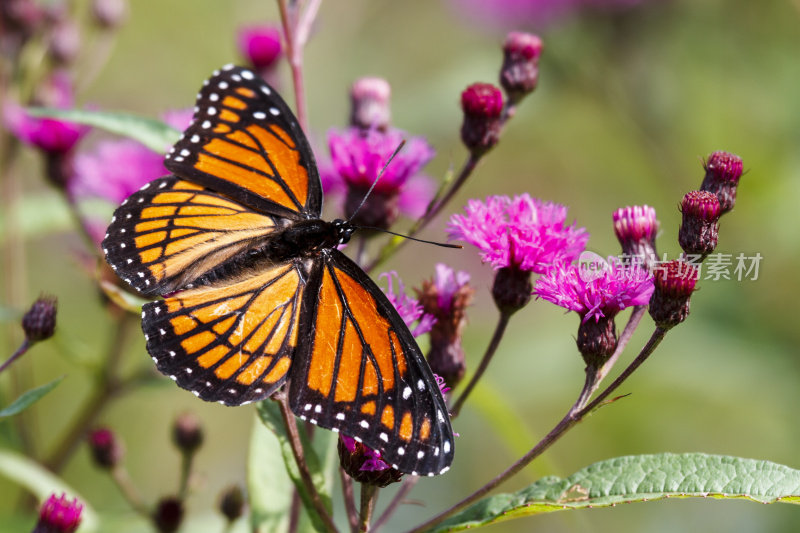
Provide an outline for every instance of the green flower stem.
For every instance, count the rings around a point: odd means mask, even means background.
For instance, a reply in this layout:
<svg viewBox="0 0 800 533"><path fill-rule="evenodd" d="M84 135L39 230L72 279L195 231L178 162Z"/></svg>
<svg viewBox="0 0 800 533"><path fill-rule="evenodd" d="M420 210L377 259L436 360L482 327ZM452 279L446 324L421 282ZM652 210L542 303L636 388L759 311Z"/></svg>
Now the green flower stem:
<svg viewBox="0 0 800 533"><path fill-rule="evenodd" d="M278 402L283 420L286 428L292 450L303 484L311 499L314 509L325 526L326 531L336 532L337 530L331 516L329 515L321 498L315 487L305 461L305 457L298 430L295 418L288 405L288 395L284 392L272 396Z"/></svg>
<svg viewBox="0 0 800 533"><path fill-rule="evenodd" d="M26 337L23 341L19 348L0 366L0 374L8 368L14 361L20 357L25 354L32 344Z"/></svg>
<svg viewBox="0 0 800 533"><path fill-rule="evenodd" d="M112 479L118 487L124 498L139 515L145 518L150 518L150 513L141 496L130 478L127 470L122 463L113 467L110 472Z"/></svg>
<svg viewBox="0 0 800 533"><path fill-rule="evenodd" d="M359 526L359 512L355 505L353 483L352 478L341 468L339 468L344 502L350 528L352 533L357 533Z"/></svg>
<svg viewBox="0 0 800 533"><path fill-rule="evenodd" d="M469 395L487 368L498 347L507 327L511 314L501 313L499 319L489 345L475 373L466 387L454 404L451 409L451 418L455 418L459 413Z"/></svg>
<svg viewBox="0 0 800 533"><path fill-rule="evenodd" d="M366 483L361 483L361 489L359 523L358 531L361 533L365 533L370 531L370 522L379 490L376 486Z"/></svg>
<svg viewBox="0 0 800 533"><path fill-rule="evenodd" d="M601 404L612 393L648 358L663 339L667 330L657 327L648 341L639 354L614 382L610 385L590 403L583 408L578 405L584 395L583 392L576 403L552 430L526 454L507 469L485 485L453 506L413 529L408 533L420 533L440 523L448 517L456 512L477 501L501 484L516 474L545 451L570 429ZM587 384L591 378L587 375Z"/></svg>
<svg viewBox="0 0 800 533"><path fill-rule="evenodd" d="M401 486L398 490L388 506L381 515L375 522L372 528L373 533L377 533L386 523L406 496L421 478L418 476L406 476Z"/></svg>
<svg viewBox="0 0 800 533"><path fill-rule="evenodd" d="M194 452L187 452L181 451L181 466L179 486L178 497L181 501L185 501L188 494L189 482L191 474L193 461L195 454Z"/></svg>
<svg viewBox="0 0 800 533"><path fill-rule="evenodd" d="M295 1L277 0L278 3L286 46L286 55L291 69L295 95L296 116L302 129L308 132L308 121L305 100L305 94L303 72L303 49L308 40L313 22L321 5L321 0L310 0L304 11L299 13L299 3Z"/></svg>

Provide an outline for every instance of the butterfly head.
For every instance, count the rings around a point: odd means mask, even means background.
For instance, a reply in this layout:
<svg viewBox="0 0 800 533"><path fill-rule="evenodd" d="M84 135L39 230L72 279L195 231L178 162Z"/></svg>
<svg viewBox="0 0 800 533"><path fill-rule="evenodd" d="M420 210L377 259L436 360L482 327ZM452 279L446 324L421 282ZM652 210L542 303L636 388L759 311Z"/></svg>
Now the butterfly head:
<svg viewBox="0 0 800 533"><path fill-rule="evenodd" d="M357 228L348 221L340 219L336 219L331 223L334 227L338 241L337 245L340 245L348 243L353 233Z"/></svg>

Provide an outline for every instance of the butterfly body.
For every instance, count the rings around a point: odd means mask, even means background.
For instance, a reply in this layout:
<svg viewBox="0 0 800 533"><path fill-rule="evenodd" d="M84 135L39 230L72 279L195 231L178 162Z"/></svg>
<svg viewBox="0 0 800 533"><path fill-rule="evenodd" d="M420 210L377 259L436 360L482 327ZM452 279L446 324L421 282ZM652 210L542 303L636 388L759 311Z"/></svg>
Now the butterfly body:
<svg viewBox="0 0 800 533"><path fill-rule="evenodd" d="M404 473L433 475L447 470L452 460L453 435L443 397L412 335L382 290L336 246L346 243L356 228L344 220L321 221L322 190L310 145L284 100L249 70L228 66L208 80L199 94L193 123L167 156L165 164L174 175L156 179L127 199L117 210L102 245L109 263L123 280L147 296L164 296L143 306L142 323L148 351L160 371L202 399L236 406L266 398L286 385L291 409L300 418L350 436L381 452L385 460Z"/></svg>

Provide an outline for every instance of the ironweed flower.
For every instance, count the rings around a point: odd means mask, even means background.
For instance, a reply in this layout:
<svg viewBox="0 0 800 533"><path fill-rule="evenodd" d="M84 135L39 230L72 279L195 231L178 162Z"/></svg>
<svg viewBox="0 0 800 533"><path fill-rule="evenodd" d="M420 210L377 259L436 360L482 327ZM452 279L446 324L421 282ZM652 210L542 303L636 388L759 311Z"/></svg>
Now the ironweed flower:
<svg viewBox="0 0 800 533"><path fill-rule="evenodd" d="M192 454L202 445L204 438L204 434L202 426L199 419L194 415L190 413L182 413L174 422L172 436L173 442L178 449L183 453L188 454Z"/></svg>
<svg viewBox="0 0 800 533"><path fill-rule="evenodd" d="M512 313L528 303L532 292L531 273L543 274L551 265L574 261L584 249L589 236L585 229L566 224L567 208L563 205L542 201L523 194L510 199L506 196L489 196L485 202L470 200L465 209L466 215L453 215L448 225L449 239L454 240L463 240L477 247L481 252L482 261L491 263L497 272L492 290L493 297L501 312Z"/></svg>
<svg viewBox="0 0 800 533"><path fill-rule="evenodd" d="M684 252L691 255L696 254L704 257L710 253L716 248L718 240L719 220L721 213L720 202L715 194L705 191L691 191L684 196L681 204L682 222L679 232L679 243Z"/></svg>
<svg viewBox="0 0 800 533"><path fill-rule="evenodd" d="M659 228L659 222L657 218L655 209L646 205L640 206L630 206L617 209L613 214L614 231L622 247L623 254L633 262L637 262L649 268L657 257L655 241Z"/></svg>
<svg viewBox="0 0 800 533"><path fill-rule="evenodd" d="M121 26L125 21L128 15L128 5L127 0L93 0L91 6L91 13L96 24L102 28L111 29Z"/></svg>
<svg viewBox="0 0 800 533"><path fill-rule="evenodd" d="M655 288L650 301L649 312L657 326L666 329L672 328L685 320L689 313L690 307L690 296L694 291L699 275L699 270L692 265L680 260L675 260L659 264L655 271Z"/></svg>
<svg viewBox="0 0 800 533"><path fill-rule="evenodd" d="M390 227L401 213L413 218L421 217L434 194L434 185L431 179L421 173L422 168L433 158L435 152L423 137L410 137L402 130L390 129L384 132L375 129L365 130L352 127L341 131L331 130L328 136L332 167L323 170L326 193L338 187L346 191L345 204L346 218L350 218L364 199L367 191L384 170L373 191L354 218L353 223L357 225L384 228ZM406 143L387 167L386 163L404 139Z"/></svg>
<svg viewBox="0 0 800 533"><path fill-rule="evenodd" d="M474 156L480 156L493 147L499 140L502 123L501 118L504 105L502 93L498 88L491 84L485 83L475 83L466 88L461 94L461 105L464 115L460 132L462 141Z"/></svg>
<svg viewBox="0 0 800 533"><path fill-rule="evenodd" d="M453 387L463 378L466 367L464 351L461 342L463 331L466 324L466 307L471 304L475 289L468 285L470 277L467 272L457 271L442 263L436 265L436 273L433 279L423 281L422 288L416 291L419 302L426 313L436 318L430 333L431 345L427 358L432 371Z"/></svg>
<svg viewBox="0 0 800 533"><path fill-rule="evenodd" d="M254 25L240 28L237 37L237 44L240 52L259 73L263 77L269 77L282 55L282 33L278 27L270 25Z"/></svg>
<svg viewBox="0 0 800 533"><path fill-rule="evenodd" d="M410 329L413 336L417 337L431 331L436 319L433 315L426 313L422 305L415 299L407 295L405 291L405 287L396 272L392 271L381 274L379 278L386 278L387 282L387 287L384 292L403 320ZM397 290L395 293L395 282L397 286ZM415 322L416 327L412 327Z"/></svg>
<svg viewBox="0 0 800 533"><path fill-rule="evenodd" d="M350 125L363 130L375 129L384 133L389 128L391 121L391 110L390 106L391 88L388 82L384 79L376 77L365 77L357 80L353 83L350 93L351 105Z"/></svg>
<svg viewBox="0 0 800 533"><path fill-rule="evenodd" d="M54 493L44 502L40 510L39 520L33 530L33 533L71 533L76 531L81 522L81 515L83 506L76 497L69 501L64 493L58 498Z"/></svg>
<svg viewBox="0 0 800 533"><path fill-rule="evenodd" d="M88 442L93 459L96 465L102 468L109 469L113 468L122 461L124 454L124 448L122 443L110 429L106 428L97 428L89 433L88 438Z"/></svg>
<svg viewBox="0 0 800 533"><path fill-rule="evenodd" d="M161 533L173 533L178 530L183 520L184 514L184 507L182 501L175 497L167 497L161 499L157 504L152 516L153 522L157 530Z"/></svg>
<svg viewBox="0 0 800 533"><path fill-rule="evenodd" d="M338 443L338 451L342 469L355 481L381 487L385 487L400 480L403 474L393 468L387 463L383 461L379 452L370 448L350 437L341 434Z"/></svg>
<svg viewBox="0 0 800 533"><path fill-rule="evenodd" d="M577 341L578 347L588 366L600 366L616 349L615 315L627 307L647 304L653 292L653 276L646 270L634 265L623 265L618 259L611 257L606 261L592 253L591 264L566 263L555 266L537 280L534 293L538 297L577 313L581 319Z"/></svg>
<svg viewBox="0 0 800 533"><path fill-rule="evenodd" d="M526 95L535 89L538 81L538 63L543 47L541 39L536 35L520 32L510 32L507 36L503 47L504 59L500 74L500 84L505 90L511 104L516 104Z"/></svg>
<svg viewBox="0 0 800 533"><path fill-rule="evenodd" d="M36 342L50 338L54 333L56 325L57 305L57 298L49 296L42 296L37 299L23 316L21 324L28 342Z"/></svg>
<svg viewBox="0 0 800 533"><path fill-rule="evenodd" d="M245 502L245 498L242 489L238 486L234 485L224 490L220 497L219 504L219 510L225 517L229 523L238 519L243 513Z"/></svg>
<svg viewBox="0 0 800 533"><path fill-rule="evenodd" d="M700 190L712 192L718 197L721 208L721 214L725 214L733 208L735 204L738 183L743 171L742 159L738 156L727 152L719 151L712 153L704 163L705 175Z"/></svg>

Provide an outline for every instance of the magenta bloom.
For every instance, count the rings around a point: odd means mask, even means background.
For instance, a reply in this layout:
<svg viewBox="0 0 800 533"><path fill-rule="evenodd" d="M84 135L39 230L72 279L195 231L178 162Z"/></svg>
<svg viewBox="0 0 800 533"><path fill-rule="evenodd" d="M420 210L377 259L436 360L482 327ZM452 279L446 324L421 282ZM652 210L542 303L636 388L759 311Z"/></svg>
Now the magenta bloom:
<svg viewBox="0 0 800 533"><path fill-rule="evenodd" d="M240 52L257 70L262 71L271 67L277 62L281 55L282 50L281 39L281 31L277 27L269 25L256 25L244 27L239 29L237 38L237 42Z"/></svg>
<svg viewBox="0 0 800 533"><path fill-rule="evenodd" d="M323 169L323 184L326 194L340 190L346 190L348 195L347 205L348 217L360 202L369 188L373 184L391 156L404 139L406 144L390 163L376 184L373 194L377 200L372 206L364 206L377 212L371 218L377 219L364 225L379 225L383 217L391 219L384 225L388 227L396 217L396 213L385 213L384 211L398 210L409 217L418 218L423 214L434 193L435 186L431 179L421 174L421 170L433 157L435 152L423 137L411 137L401 130L389 129L385 132L374 129L367 130L349 128L341 131L331 130L328 136L332 167Z"/></svg>
<svg viewBox="0 0 800 533"><path fill-rule="evenodd" d="M64 154L72 150L77 143L89 130L88 126L47 118L39 118L31 116L18 104L7 100L3 107L3 121L6 127L21 141L49 153ZM48 82L43 95L48 98L44 105L60 109L68 109L74 107L74 102L72 85L67 76L61 72L56 72Z"/></svg>
<svg viewBox="0 0 800 533"><path fill-rule="evenodd" d="M382 460L379 452L361 444L362 446L365 460L358 470L371 472L372 471L382 471L391 468L391 466ZM352 438L345 435L339 435L346 449L352 454L357 452L357 442Z"/></svg>
<svg viewBox="0 0 800 533"><path fill-rule="evenodd" d="M589 236L585 229L565 224L568 209L563 205L542 201L525 194L510 199L505 196L490 196L483 202L476 200L469 200L465 215L453 215L448 226L450 240L463 240L477 247L482 253L482 261L491 263L494 269L509 267L528 272L543 273L552 265L574 261L584 249Z"/></svg>
<svg viewBox="0 0 800 533"><path fill-rule="evenodd" d="M583 323L593 317L597 322L602 318L610 319L627 307L647 304L654 289L652 273L635 265L631 266L624 265L617 259L610 256L606 262L599 257L594 261L591 269L571 263L556 265L536 281L534 295L579 314Z"/></svg>
<svg viewBox="0 0 800 533"><path fill-rule="evenodd" d="M405 286L395 271L381 274L379 278L387 278L387 287L384 292L411 331L413 336L417 337L426 333L430 332L433 326L436 322L436 318L432 315L425 313L422 305L415 299L407 295L405 291ZM394 291L396 282L398 291ZM416 328L411 326L416 322Z"/></svg>
<svg viewBox="0 0 800 533"><path fill-rule="evenodd" d="M35 533L71 533L76 531L81 521L81 513L83 509L83 505L76 498L70 501L63 493L59 498L54 493L43 504L40 511L40 518L33 531Z"/></svg>

